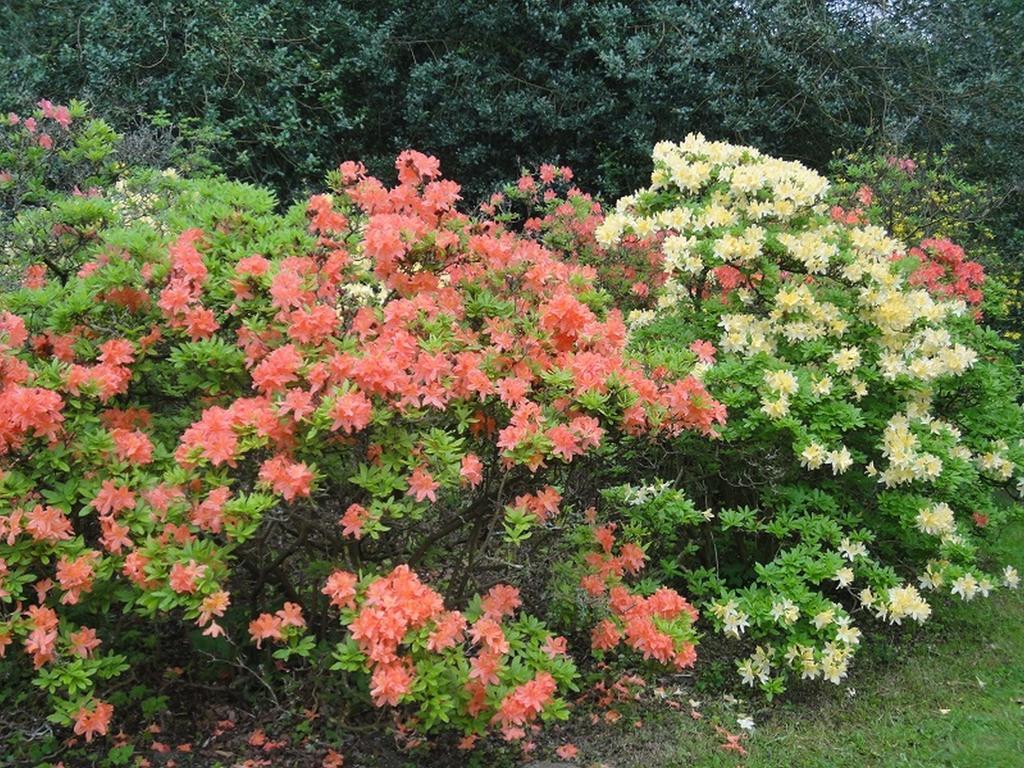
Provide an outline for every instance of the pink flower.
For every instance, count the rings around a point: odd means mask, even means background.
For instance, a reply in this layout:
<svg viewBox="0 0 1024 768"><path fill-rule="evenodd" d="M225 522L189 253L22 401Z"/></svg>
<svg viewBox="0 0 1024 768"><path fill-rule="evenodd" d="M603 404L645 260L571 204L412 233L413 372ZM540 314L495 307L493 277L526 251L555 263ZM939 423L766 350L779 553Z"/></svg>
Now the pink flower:
<svg viewBox="0 0 1024 768"><path fill-rule="evenodd" d="M644 281L636 281L631 287L631 292L635 295L641 298L645 298L649 293L649 287Z"/></svg>
<svg viewBox="0 0 1024 768"><path fill-rule="evenodd" d="M257 648L261 648L263 640L269 639L278 640L283 640L282 630L283 626L282 620L279 616L275 616L268 613L261 614L249 624L249 629L250 635L256 644Z"/></svg>
<svg viewBox="0 0 1024 768"><path fill-rule="evenodd" d="M700 362L707 364L714 364L716 357L717 349L711 342L703 340L696 340L690 345L689 349L696 354Z"/></svg>
<svg viewBox="0 0 1024 768"><path fill-rule="evenodd" d="M481 607L484 616L500 621L505 615L512 615L521 604L519 590L512 586L504 584L498 584L493 587L481 601Z"/></svg>
<svg viewBox="0 0 1024 768"><path fill-rule="evenodd" d="M396 662L389 664L382 664L375 667L371 677L370 686L370 692L375 705L379 707L386 705L396 706L404 695L410 690L413 680L412 676L404 664Z"/></svg>
<svg viewBox="0 0 1024 768"><path fill-rule="evenodd" d="M363 529L366 523L370 518L370 512L360 504L351 504L341 518L338 523L343 526L342 536L350 536L359 541L363 535Z"/></svg>
<svg viewBox="0 0 1024 768"><path fill-rule="evenodd" d="M169 574L168 581L172 590L178 593L194 593L197 587L195 579L202 578L207 569L205 565L197 564L194 560L190 560L187 566L180 563L175 563L172 567Z"/></svg>
<svg viewBox="0 0 1024 768"><path fill-rule="evenodd" d="M466 454L461 461L460 475L464 482L472 486L478 485L483 480L483 465L481 460L474 454Z"/></svg>
<svg viewBox="0 0 1024 768"><path fill-rule="evenodd" d="M428 498L432 503L437 501L436 491L441 485L433 479L432 475L421 468L417 468L412 474L408 481L409 487L408 493L414 497L416 501L421 502Z"/></svg>
<svg viewBox="0 0 1024 768"><path fill-rule="evenodd" d="M557 636L550 636L545 642L543 650L551 659L561 655L567 655L567 641L565 637Z"/></svg>
<svg viewBox="0 0 1024 768"><path fill-rule="evenodd" d="M574 745L570 743L567 743L555 749L555 754L560 758L564 760L575 760L578 755L578 748Z"/></svg>
<svg viewBox="0 0 1024 768"><path fill-rule="evenodd" d="M84 735L87 742L91 742L94 735L106 735L113 712L113 706L97 699L91 709L83 707L78 710L74 716L75 720L74 731L77 735Z"/></svg>
<svg viewBox="0 0 1024 768"><path fill-rule="evenodd" d="M291 501L297 496L309 496L311 491L311 485L313 478L313 472L302 462L292 462L284 456L279 455L265 461L261 467L259 475L260 480L271 486L274 492L280 495L287 501Z"/></svg>
<svg viewBox="0 0 1024 768"><path fill-rule="evenodd" d="M351 391L338 397L330 414L333 419L332 430L342 430L347 434L360 431L368 426L372 417L372 403L361 391Z"/></svg>
<svg viewBox="0 0 1024 768"><path fill-rule="evenodd" d="M335 571L328 578L326 583L321 592L329 597L332 605L341 608L345 607L354 608L355 602L357 578L354 574L343 571Z"/></svg>

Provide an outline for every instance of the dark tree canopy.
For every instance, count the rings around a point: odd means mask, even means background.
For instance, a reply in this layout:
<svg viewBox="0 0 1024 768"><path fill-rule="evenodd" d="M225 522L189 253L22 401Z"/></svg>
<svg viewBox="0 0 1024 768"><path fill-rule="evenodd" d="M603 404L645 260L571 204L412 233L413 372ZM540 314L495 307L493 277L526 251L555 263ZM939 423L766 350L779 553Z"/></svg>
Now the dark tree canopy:
<svg viewBox="0 0 1024 768"><path fill-rule="evenodd" d="M400 150L412 146L435 154L476 196L519 171L519 166L553 159L573 165L581 177L613 196L646 182L636 175L654 142L694 131L749 144L823 167L834 152L883 142L918 152L951 145L980 177L1019 186L1024 112L1024 10L1016 0L990 2L757 0L525 1L513 2L386 0L152 0L12 0L0 12L0 71L4 76L0 107L17 108L40 95L58 98L82 97L120 126L143 112L165 111L173 121L192 116L228 134L218 160L231 174L271 184L288 195L319 181L331 162L360 157L379 170Z"/></svg>

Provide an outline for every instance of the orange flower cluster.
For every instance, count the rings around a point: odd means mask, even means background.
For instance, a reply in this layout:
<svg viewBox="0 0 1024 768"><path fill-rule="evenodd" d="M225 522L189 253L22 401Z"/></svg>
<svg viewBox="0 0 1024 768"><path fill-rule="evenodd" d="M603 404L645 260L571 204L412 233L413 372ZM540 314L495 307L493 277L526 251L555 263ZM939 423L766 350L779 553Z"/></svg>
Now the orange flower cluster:
<svg viewBox="0 0 1024 768"><path fill-rule="evenodd" d="M653 660L682 669L693 666L697 658L692 625L698 617L696 609L673 589L662 586L646 598L633 592L621 582L627 574L638 574L644 567L645 555L641 547L632 542L623 543L615 555L614 525L599 526L593 526L593 534L600 548L586 554L584 560L586 571L580 581L581 587L592 597L605 599L611 615L600 620L592 630L591 643L594 650L604 652L613 649L621 642L641 654L645 660Z"/></svg>
<svg viewBox="0 0 1024 768"><path fill-rule="evenodd" d="M984 282L985 278L984 268L980 263L966 260L963 248L945 238L929 238L909 250L909 255L918 261L918 265L909 278L910 285L923 285L929 292L938 297L951 298L958 297L973 305L979 304L983 297L980 287Z"/></svg>

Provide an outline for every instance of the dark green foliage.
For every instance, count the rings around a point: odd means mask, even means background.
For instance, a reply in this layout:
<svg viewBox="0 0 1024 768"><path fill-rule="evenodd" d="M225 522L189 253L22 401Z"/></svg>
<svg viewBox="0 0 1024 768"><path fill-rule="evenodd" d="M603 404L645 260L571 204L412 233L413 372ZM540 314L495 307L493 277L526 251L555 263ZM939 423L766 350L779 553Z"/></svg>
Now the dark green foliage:
<svg viewBox="0 0 1024 768"><path fill-rule="evenodd" d="M551 159L572 164L581 177L613 197L647 181L639 176L655 140L677 138L694 129L824 167L836 148L853 149L884 140L906 151L935 150L948 143L976 175L1018 187L1022 173L1019 135L1024 112L1024 72L1020 43L1024 12L1015 0L948 2L902 0L893 3L747 0L598 2L483 2L236 0L13 0L0 9L0 109L20 107L41 95L56 99L82 96L120 126L161 110L176 120L190 116L227 135L217 158L234 176L270 183L288 195L304 190L342 159L364 159L379 173L399 150L411 146L438 155L451 175L467 182L466 197L476 197L528 164Z"/></svg>

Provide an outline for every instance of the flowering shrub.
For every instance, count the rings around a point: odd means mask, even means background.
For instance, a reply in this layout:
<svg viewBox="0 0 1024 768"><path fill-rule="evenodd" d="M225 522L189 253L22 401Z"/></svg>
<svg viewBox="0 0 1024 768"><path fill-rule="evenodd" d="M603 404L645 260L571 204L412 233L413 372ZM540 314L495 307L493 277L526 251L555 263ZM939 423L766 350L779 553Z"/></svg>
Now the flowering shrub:
<svg viewBox="0 0 1024 768"><path fill-rule="evenodd" d="M0 282L6 289L20 284L39 285L47 278L64 282L73 277L97 242L101 231L139 220L158 226L158 212L169 209L175 193L173 182L178 173L173 167L165 168L163 160L191 170L212 171L205 161L206 140L181 129L176 137L169 127L161 128L147 121L125 136L116 133L104 121L91 116L82 102L73 101L68 107L42 99L32 114L9 113L0 123L0 251L3 255Z"/></svg>
<svg viewBox="0 0 1024 768"><path fill-rule="evenodd" d="M457 730L466 749L490 729L513 741L566 714L582 651L677 670L695 665L698 616L743 645L739 676L773 696L794 676L841 681L870 620L923 622L934 609L929 590L970 599L1019 580L1016 570L987 562L983 542L1019 513L1024 459L1021 379L1004 342L982 324L999 312L998 283L949 238L924 237L907 249L879 226L875 193L865 185L850 202L830 198L827 180L799 165L693 136L656 147L651 185L606 211L571 184L571 170L544 165L482 206L482 216L459 212L460 189L429 155L403 151L392 188L349 161L330 176L331 189L279 215L271 193L241 184L152 172L111 176L85 194L48 192L19 210L16 264L20 288L2 294L0 323L0 655L28 661L53 706L53 719L89 741L110 731L115 713L107 682L129 668L111 614L144 627L170 616L218 654L237 648L266 663L346 676L367 706L395 708L402 732ZM70 132L49 148L18 117L7 166L25 169L75 145L76 113L45 103L39 116Z"/></svg>
<svg viewBox="0 0 1024 768"><path fill-rule="evenodd" d="M979 556L979 542L1021 510L1024 416L1019 405L1021 382L1004 343L976 321L972 306L982 306L983 272L948 241L928 240L908 252L862 211L851 217L828 209L826 179L800 165L692 135L681 143L656 145L651 187L620 200L595 233L599 242L610 246L624 237L660 237L669 279L658 298L659 310L631 314L635 346L653 363L696 367L694 372L729 409L730 419L713 451L684 440L658 469L666 477L677 476L684 495L706 500L708 522L694 520L714 546L714 561L678 532L650 533L665 505L693 518L675 490L658 483L629 487L612 500L632 513L652 542L652 561L662 560L708 602L714 626L729 636L749 638L754 653L738 662L743 680L772 694L782 690L787 675L841 681L860 638L859 615L895 623L925 620L932 610L924 592L940 590L968 599L1019 579L1012 567L992 573Z"/></svg>
<svg viewBox="0 0 1024 768"><path fill-rule="evenodd" d="M113 184L118 175L114 157L117 135L105 122L88 117L84 104L73 101L70 106L55 104L43 98L33 113L23 115L11 112L0 120L0 247L4 264L0 277L6 287L17 284L25 265L19 254L30 248L44 268L48 262L50 271L65 277L69 273L64 263L66 253L94 237L97 225L105 223L91 203L98 191ZM59 202L59 210L49 210Z"/></svg>
<svg viewBox="0 0 1024 768"><path fill-rule="evenodd" d="M62 280L39 264L23 289L3 295L0 444L0 656L17 649L29 658L54 705L53 718L88 739L109 732L112 714L101 683L126 669L102 617L125 610L145 621L167 614L182 618L221 644L248 638L282 662L296 658L362 676L375 706L406 706L420 730L456 726L471 737L493 725L514 739L540 719L565 716L559 691L572 686L575 674L565 642L519 608L542 593L544 573L530 570L517 587L502 583L516 573L517 558L560 547L556 520L571 510L587 461L623 435L669 440L686 431L712 436L725 423L725 411L693 376L649 371L625 353L626 324L594 285L594 270L565 261L542 244L458 212L459 186L442 178L436 159L410 151L397 158L398 185L390 189L352 162L332 174L337 190L277 216L270 194L230 182L167 180L164 209L115 219L75 255L82 261ZM692 664L691 609L674 591L639 594L614 585L609 604L631 647L662 662ZM615 560L631 571L638 563L636 551L620 551ZM604 564L601 573L618 579L618 567Z"/></svg>
<svg viewBox="0 0 1024 768"><path fill-rule="evenodd" d="M896 152L856 153L838 158L831 167L835 183L830 194L840 212L854 217L867 218L884 227L902 242L947 241L966 252L965 262L977 262L1000 279L998 284L990 284L986 292L993 305L999 305L999 311L986 319L1007 338L1018 343L1021 339L1020 231L1013 226L1012 197L988 184L974 180L962 162L947 149L937 153L902 156Z"/></svg>
<svg viewBox="0 0 1024 768"><path fill-rule="evenodd" d="M44 99L39 101L34 113L22 115L10 111L0 123L0 208L8 218L12 212L31 206L49 203L55 194L78 188L81 192L110 183L114 175L112 155L117 134L103 121L88 118L84 104L78 101L64 106Z"/></svg>
<svg viewBox="0 0 1024 768"><path fill-rule="evenodd" d="M523 235L564 253L578 263L596 269L598 284L610 294L616 307L623 311L652 308L656 290L663 284L662 255L657 237L627 236L613 244L600 244L594 236L604 217L601 204L572 184L573 173L570 168L544 164L534 173L524 173L515 184L509 184L480 207L487 216L495 216L507 226L521 231Z"/></svg>
<svg viewBox="0 0 1024 768"><path fill-rule="evenodd" d="M583 555L581 565L580 586L594 601L604 615L597 623L591 633L591 645L596 652L607 652L622 643L642 655L645 660L651 659L682 669L693 666L696 659L694 623L698 616L696 609L673 589L660 585L647 597L623 584L626 574L637 575L643 570L647 556L642 546L635 541L622 543L615 554L615 524L598 525L592 520L589 530L598 546Z"/></svg>
<svg viewBox="0 0 1024 768"><path fill-rule="evenodd" d="M948 150L932 154L903 155L895 150L866 153L856 153L837 158L830 171L834 183L829 195L835 205L870 218L902 242L915 243L927 238L947 238L962 245L972 254L983 254L987 261L997 243L987 222L1000 202L994 190L981 183L968 181L965 169Z"/></svg>

